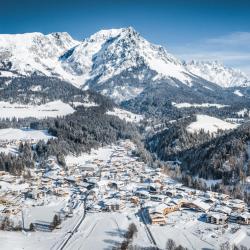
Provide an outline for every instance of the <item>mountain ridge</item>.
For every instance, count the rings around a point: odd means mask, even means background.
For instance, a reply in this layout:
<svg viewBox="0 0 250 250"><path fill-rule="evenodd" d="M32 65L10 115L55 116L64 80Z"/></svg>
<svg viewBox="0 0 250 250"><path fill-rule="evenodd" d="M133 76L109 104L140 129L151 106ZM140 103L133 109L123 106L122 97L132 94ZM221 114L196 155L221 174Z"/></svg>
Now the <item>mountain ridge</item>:
<svg viewBox="0 0 250 250"><path fill-rule="evenodd" d="M0 77L11 77L28 76L35 74L53 77L57 77L72 83L75 86L85 89L92 89L97 91L114 99L118 102L124 101L135 98L150 86L157 86L157 84L165 82L167 84L181 89L183 85L197 89L197 84L203 83L204 88L215 90L207 81L215 84L222 88L244 86L249 86L249 81L244 73L224 66L219 64L200 62L182 62L167 51L164 47L150 43L131 27L126 28L102 30L81 41L74 40L67 32L57 32L45 35L39 32L31 33L8 35L0 35Z"/></svg>

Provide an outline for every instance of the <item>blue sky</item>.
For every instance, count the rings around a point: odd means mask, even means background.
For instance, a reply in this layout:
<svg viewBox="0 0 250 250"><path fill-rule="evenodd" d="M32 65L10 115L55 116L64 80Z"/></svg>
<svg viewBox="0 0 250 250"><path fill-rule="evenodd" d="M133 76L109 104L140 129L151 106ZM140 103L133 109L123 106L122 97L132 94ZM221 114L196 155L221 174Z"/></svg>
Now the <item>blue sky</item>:
<svg viewBox="0 0 250 250"><path fill-rule="evenodd" d="M250 75L250 0L174 0L170 1L166 0L93 0L86 1L74 0L0 0L0 33L20 33L37 31L47 33L58 31L66 31L72 35L75 39L82 39L101 29L116 28L132 26L147 39L151 42L165 46L167 50L182 59L187 59L216 60L223 61L226 65L236 67L241 69Z"/></svg>

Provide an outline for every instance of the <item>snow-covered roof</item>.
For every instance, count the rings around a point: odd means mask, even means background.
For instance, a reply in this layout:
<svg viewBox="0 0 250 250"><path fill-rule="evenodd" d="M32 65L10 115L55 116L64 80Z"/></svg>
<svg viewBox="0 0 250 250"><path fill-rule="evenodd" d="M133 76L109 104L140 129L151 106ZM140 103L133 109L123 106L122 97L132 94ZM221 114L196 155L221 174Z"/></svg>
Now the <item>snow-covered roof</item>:
<svg viewBox="0 0 250 250"><path fill-rule="evenodd" d="M225 214L223 213L213 212L211 212L206 215L209 216L216 218L217 220L221 219L225 220L229 217Z"/></svg>
<svg viewBox="0 0 250 250"><path fill-rule="evenodd" d="M197 199L195 200L193 200L192 203L201 209L205 211L208 211L211 207L211 205L202 201L203 200Z"/></svg>

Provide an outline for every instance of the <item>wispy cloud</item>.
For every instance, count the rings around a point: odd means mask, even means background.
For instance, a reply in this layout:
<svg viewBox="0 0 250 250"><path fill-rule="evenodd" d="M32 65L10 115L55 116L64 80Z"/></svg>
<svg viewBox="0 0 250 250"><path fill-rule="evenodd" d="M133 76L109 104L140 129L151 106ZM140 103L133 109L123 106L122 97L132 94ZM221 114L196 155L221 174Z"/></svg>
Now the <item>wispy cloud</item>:
<svg viewBox="0 0 250 250"><path fill-rule="evenodd" d="M243 45L248 47L249 49L250 47L250 32L236 32L227 35L215 38L208 39L205 41L209 44L218 45L238 46Z"/></svg>
<svg viewBox="0 0 250 250"><path fill-rule="evenodd" d="M250 32L236 32L222 36L205 39L188 44L185 44L181 46L172 46L172 52L182 59L187 60L193 60L191 59L200 60L217 60L223 63L228 66L233 67L240 69L244 72L250 77Z"/></svg>

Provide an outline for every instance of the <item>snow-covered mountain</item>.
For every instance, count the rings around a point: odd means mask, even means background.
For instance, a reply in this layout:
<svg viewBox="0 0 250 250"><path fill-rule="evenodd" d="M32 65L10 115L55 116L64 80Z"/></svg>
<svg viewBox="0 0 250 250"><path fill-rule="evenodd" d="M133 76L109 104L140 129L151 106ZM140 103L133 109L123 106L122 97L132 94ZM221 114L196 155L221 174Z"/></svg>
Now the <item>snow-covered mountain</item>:
<svg viewBox="0 0 250 250"><path fill-rule="evenodd" d="M192 62L188 64L180 61L168 52L161 46L155 45L149 42L131 27L126 28L102 30L81 41L76 41L68 33L54 33L46 35L39 33L30 33L14 35L0 35L0 77L30 76L34 74L57 77L70 82L76 86L85 89L93 89L118 101L128 100L137 96L146 89L161 84L173 88L193 88L197 93L198 89L204 88L210 91L217 91L216 84L224 87L245 84L248 80L244 74L235 70L226 68L221 65L213 63L202 63Z"/></svg>
<svg viewBox="0 0 250 250"><path fill-rule="evenodd" d="M135 96L143 90L143 86L147 82L167 78L175 78L187 85L191 85L192 77L190 73L185 68L180 61L166 51L163 47L151 44L146 40L137 32L132 27L119 29L103 30L96 33L83 41L83 42L61 57L61 61L64 69L68 72L76 76L79 84L82 84L88 87L96 89L107 95L112 96L120 100L128 99Z"/></svg>
<svg viewBox="0 0 250 250"><path fill-rule="evenodd" d="M244 86L248 86L250 85L250 81L246 75L242 72L239 70L228 67L225 66L217 61L211 61L213 62L205 61L196 61L192 60L191 62L185 64L188 71L192 72L192 73L201 77L207 80L215 83L222 87L226 87L225 88L229 87Z"/></svg>
<svg viewBox="0 0 250 250"><path fill-rule="evenodd" d="M71 76L64 71L60 65L58 58L67 51L78 44L80 43L76 41L67 33L53 33L46 35L41 34L43 33L24 33L26 34L4 35L0 35L0 76L16 76L18 75L29 76L34 73L42 75L51 76L55 76L63 78L71 81Z"/></svg>

